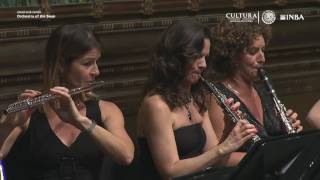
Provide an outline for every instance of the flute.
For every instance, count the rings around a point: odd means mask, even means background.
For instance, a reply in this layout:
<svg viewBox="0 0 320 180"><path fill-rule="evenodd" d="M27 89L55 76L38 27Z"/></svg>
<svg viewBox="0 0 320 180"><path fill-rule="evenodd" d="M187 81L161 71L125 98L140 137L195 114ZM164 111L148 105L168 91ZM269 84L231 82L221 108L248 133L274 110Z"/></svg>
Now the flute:
<svg viewBox="0 0 320 180"><path fill-rule="evenodd" d="M33 98L15 102L9 105L8 106L4 111L3 109L3 113L6 114L12 113L28 109L44 104L46 102L57 98L60 95L48 94L44 94ZM70 90L69 93L71 96L74 95L78 94L82 92L87 92L92 90L96 88L102 87L105 83L104 81L95 81L97 82L92 82L85 86L80 87L76 88Z"/></svg>

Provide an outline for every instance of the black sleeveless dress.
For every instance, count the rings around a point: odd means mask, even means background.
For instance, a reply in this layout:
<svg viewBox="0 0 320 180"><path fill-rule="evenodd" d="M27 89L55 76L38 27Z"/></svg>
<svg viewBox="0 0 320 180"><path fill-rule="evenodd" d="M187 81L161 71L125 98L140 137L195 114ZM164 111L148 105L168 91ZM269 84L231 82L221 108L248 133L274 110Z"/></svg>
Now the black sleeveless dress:
<svg viewBox="0 0 320 180"><path fill-rule="evenodd" d="M216 87L228 98L232 97L235 101L237 101L241 103L240 108L239 108L241 112L246 114L247 116L246 117L248 121L252 124L254 124L258 131L258 135L263 139L270 138L268 137L283 135L285 134L285 130L281 124L281 120L277 114L276 111L275 106L272 99L270 95L264 87L263 84L255 84L255 88L261 100L263 111L263 125L259 122L258 121L249 110L247 106L238 98L236 94L235 94L221 83L215 83ZM247 152L246 151L253 145L249 143L243 146L239 151Z"/></svg>
<svg viewBox="0 0 320 180"><path fill-rule="evenodd" d="M206 136L204 131L201 125L201 123L197 123L192 125L179 128L174 131L175 139L177 146L178 154L180 159L184 159L193 157L201 154L206 142ZM140 154L139 161L141 180L162 180L161 175L157 171L154 164L148 145L146 138L138 138L138 142Z"/></svg>
<svg viewBox="0 0 320 180"><path fill-rule="evenodd" d="M203 153L203 149L206 143L206 135L202 127L201 123L197 123L192 125L179 128L174 131L175 141L176 141L179 158L182 159L191 158L199 155ZM147 180L161 180L161 175L157 171L153 162L150 150L149 149L148 144L145 138L138 138L139 152L140 150L139 157L139 165L140 177L136 179ZM177 180L197 179L199 180L214 179L220 180L225 179L232 173L231 168L220 168L218 169L213 169L209 171L203 171L195 173L182 177L176 178Z"/></svg>
<svg viewBox="0 0 320 180"><path fill-rule="evenodd" d="M73 144L69 147L65 146L55 134L50 127L46 115L36 110L31 117L28 129L23 136L19 137L8 155L4 160L4 167L6 171L7 180L68 180L99 180L103 157L103 154L100 149L89 135L84 132L81 132ZM94 100L85 102L86 108L86 114L88 118L96 121L98 125L102 125L101 118L101 114L97 100Z"/></svg>

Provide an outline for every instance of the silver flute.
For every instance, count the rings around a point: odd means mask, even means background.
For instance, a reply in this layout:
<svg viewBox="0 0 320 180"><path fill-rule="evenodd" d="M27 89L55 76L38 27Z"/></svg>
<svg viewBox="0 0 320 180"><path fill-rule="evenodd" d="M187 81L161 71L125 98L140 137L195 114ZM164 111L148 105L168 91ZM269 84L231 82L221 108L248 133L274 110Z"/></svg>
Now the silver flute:
<svg viewBox="0 0 320 180"><path fill-rule="evenodd" d="M28 109L44 104L46 102L57 98L59 95L50 94L48 93L49 94L45 94L32 98L23 100L15 102L9 105L8 106L4 111L3 109L3 113L6 114L12 113ZM72 95L70 96L78 94L82 92L87 92L99 87L101 87L106 84L105 83L104 81L94 81L96 82L92 82L87 85L69 90L69 94Z"/></svg>
<svg viewBox="0 0 320 180"><path fill-rule="evenodd" d="M241 116L235 113L231 109L225 102L227 99L227 98L213 83L209 82L204 78L201 75L200 78L205 85L206 85L209 90L210 93L214 95L214 96L217 101L217 102L224 111L225 114L235 123L237 123L240 119L244 119ZM252 140L254 143L261 140L261 138L257 135L255 135L252 139Z"/></svg>
<svg viewBox="0 0 320 180"><path fill-rule="evenodd" d="M290 134L298 132L293 128L291 123L287 116L286 115L287 110L284 104L279 100L275 91L273 88L265 71L263 68L260 68L259 70L259 74L261 79L265 84L267 89L270 93L274 102L276 109L277 113L279 114L282 122L284 126L287 133Z"/></svg>

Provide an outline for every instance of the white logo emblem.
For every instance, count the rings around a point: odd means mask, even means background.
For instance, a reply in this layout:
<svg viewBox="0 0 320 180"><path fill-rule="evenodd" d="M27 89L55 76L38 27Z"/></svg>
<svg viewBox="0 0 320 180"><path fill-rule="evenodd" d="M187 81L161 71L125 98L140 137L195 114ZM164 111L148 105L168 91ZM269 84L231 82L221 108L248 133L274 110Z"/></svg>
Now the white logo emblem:
<svg viewBox="0 0 320 180"><path fill-rule="evenodd" d="M270 24L274 23L276 19L276 15L275 15L274 11L270 10L265 10L262 14L262 21L266 24Z"/></svg>
<svg viewBox="0 0 320 180"><path fill-rule="evenodd" d="M302 14L280 14L280 20L292 20L297 21L304 20L304 18Z"/></svg>

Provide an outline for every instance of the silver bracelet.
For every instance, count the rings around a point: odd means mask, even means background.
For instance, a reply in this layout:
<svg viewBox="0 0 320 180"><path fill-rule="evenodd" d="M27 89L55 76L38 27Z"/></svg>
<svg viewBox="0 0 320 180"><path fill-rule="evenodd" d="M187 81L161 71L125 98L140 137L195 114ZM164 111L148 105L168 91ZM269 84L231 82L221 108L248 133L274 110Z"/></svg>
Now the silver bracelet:
<svg viewBox="0 0 320 180"><path fill-rule="evenodd" d="M85 132L89 133L93 131L92 130L96 127L96 121L92 120L90 121L92 122L90 127L86 129L85 128Z"/></svg>

